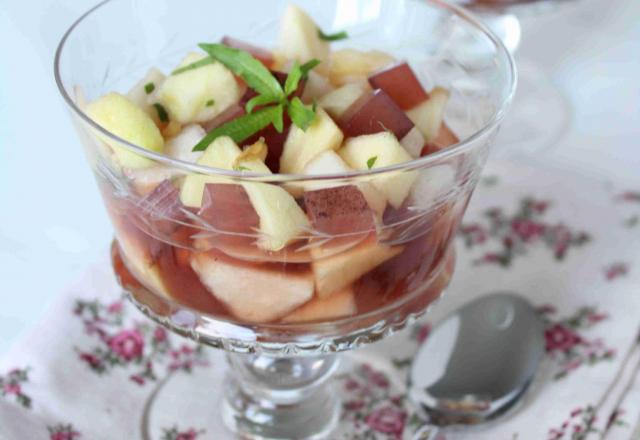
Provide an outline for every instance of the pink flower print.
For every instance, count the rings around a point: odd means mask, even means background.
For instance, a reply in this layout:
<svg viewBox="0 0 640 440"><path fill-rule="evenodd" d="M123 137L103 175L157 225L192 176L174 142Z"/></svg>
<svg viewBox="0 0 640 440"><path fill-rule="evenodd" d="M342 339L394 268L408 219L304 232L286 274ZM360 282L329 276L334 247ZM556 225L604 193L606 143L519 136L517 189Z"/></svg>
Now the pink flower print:
<svg viewBox="0 0 640 440"><path fill-rule="evenodd" d="M415 337L416 341L420 344L421 344L427 340L432 330L432 326L430 324L426 324L421 326L417 329L417 331Z"/></svg>
<svg viewBox="0 0 640 440"><path fill-rule="evenodd" d="M343 406L346 411L353 412L361 410L365 405L364 401L360 400L351 400L353 401L349 401L345 402Z"/></svg>
<svg viewBox="0 0 640 440"><path fill-rule="evenodd" d="M107 309L108 313L117 314L123 311L123 303L120 301L116 301L108 306Z"/></svg>
<svg viewBox="0 0 640 440"><path fill-rule="evenodd" d="M635 202L640 203L640 191L627 191L621 194L620 193L619 199L625 202Z"/></svg>
<svg viewBox="0 0 640 440"><path fill-rule="evenodd" d="M194 429L190 429L190 430L178 434L176 438L176 440L194 440L197 438L198 434Z"/></svg>
<svg viewBox="0 0 640 440"><path fill-rule="evenodd" d="M404 430L407 414L403 411L401 411L392 407L384 407L374 411L367 417L365 421L369 427L378 432L390 435L397 439L400 439Z"/></svg>
<svg viewBox="0 0 640 440"><path fill-rule="evenodd" d="M157 327L154 331L153 336L154 341L159 343L164 342L167 340L167 334L166 330L162 327Z"/></svg>
<svg viewBox="0 0 640 440"><path fill-rule="evenodd" d="M75 431L69 432L62 432L52 433L50 437L50 440L72 440L80 437L80 433Z"/></svg>
<svg viewBox="0 0 640 440"><path fill-rule="evenodd" d="M72 425L66 425L61 424L57 425L48 427L49 435L49 440L72 440L80 438L81 434L72 427Z"/></svg>
<svg viewBox="0 0 640 440"><path fill-rule="evenodd" d="M627 275L629 271L629 267L627 263L621 262L617 262L605 268L605 277L607 281L611 281L620 277Z"/></svg>
<svg viewBox="0 0 640 440"><path fill-rule="evenodd" d="M583 341L580 336L570 329L560 324L557 324L545 330L546 351L550 352L559 351L568 351Z"/></svg>
<svg viewBox="0 0 640 440"><path fill-rule="evenodd" d="M359 388L360 388L360 384L356 381L350 378L346 380L345 385L345 389L348 391L353 391Z"/></svg>
<svg viewBox="0 0 640 440"><path fill-rule="evenodd" d="M126 361L130 361L139 357L142 356L144 345L144 341L143 337L138 330L123 330L115 336L109 341L109 347L113 352Z"/></svg>
<svg viewBox="0 0 640 440"><path fill-rule="evenodd" d="M511 226L513 233L523 241L527 243L541 236L545 231L545 225L539 223L528 219L516 219L512 221Z"/></svg>
<svg viewBox="0 0 640 440"><path fill-rule="evenodd" d="M4 385L3 390L5 394L10 395L17 395L21 394L21 388L19 384L15 383L8 383Z"/></svg>

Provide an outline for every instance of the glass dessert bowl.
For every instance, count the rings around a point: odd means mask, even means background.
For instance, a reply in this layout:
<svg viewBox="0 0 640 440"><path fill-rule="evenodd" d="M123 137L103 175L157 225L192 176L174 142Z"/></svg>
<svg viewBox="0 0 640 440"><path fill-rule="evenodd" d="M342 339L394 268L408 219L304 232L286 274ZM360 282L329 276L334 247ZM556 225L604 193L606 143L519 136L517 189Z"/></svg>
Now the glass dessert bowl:
<svg viewBox="0 0 640 440"><path fill-rule="evenodd" d="M241 436L257 438L322 438L331 434L340 409L329 379L337 364L334 354L382 339L409 324L435 301L447 286L456 264L452 242L515 87L515 71L511 57L498 39L466 12L440 1L298 1L295 7L284 1L239 0L233 7L210 1L160 2L113 0L101 3L78 20L65 35L56 54L56 80L71 112L115 229L112 259L118 280L133 302L153 320L202 344L228 351L230 366L222 414L227 427ZM450 44L461 34L476 42L473 53Z"/></svg>

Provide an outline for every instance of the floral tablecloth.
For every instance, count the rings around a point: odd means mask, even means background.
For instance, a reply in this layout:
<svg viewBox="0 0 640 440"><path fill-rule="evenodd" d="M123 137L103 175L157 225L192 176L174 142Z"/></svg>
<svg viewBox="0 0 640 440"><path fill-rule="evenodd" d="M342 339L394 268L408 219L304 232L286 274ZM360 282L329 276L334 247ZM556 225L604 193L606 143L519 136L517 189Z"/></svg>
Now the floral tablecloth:
<svg viewBox="0 0 640 440"><path fill-rule="evenodd" d="M336 439L484 439L491 440L640 439L640 368L640 183L604 181L559 168L545 168L502 162L489 165L470 206L457 241L459 261L452 285L437 307L416 326L375 345L349 355L337 380L343 399L343 413ZM149 403L170 380L189 380L199 375L223 375L225 367L223 353L202 349L190 342L168 334L123 301L106 259L88 268L85 274L58 299L43 320L15 343L14 347L0 360L0 439L141 439L141 417ZM451 311L479 295L506 290L525 296L537 307L546 324L545 333L547 356L528 395L518 408L495 423L470 429L438 430L428 425L406 397L405 380L412 357L431 329ZM177 408L155 426L149 437L166 440L230 439L217 417L203 417L192 409Z"/></svg>

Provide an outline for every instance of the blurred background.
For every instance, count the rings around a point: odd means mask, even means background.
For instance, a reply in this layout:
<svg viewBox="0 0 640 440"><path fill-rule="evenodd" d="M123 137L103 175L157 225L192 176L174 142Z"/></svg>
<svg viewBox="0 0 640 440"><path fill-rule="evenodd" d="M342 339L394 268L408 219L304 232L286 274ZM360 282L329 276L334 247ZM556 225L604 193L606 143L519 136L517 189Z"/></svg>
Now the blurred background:
<svg viewBox="0 0 640 440"><path fill-rule="evenodd" d="M4 352L16 336L40 317L50 300L79 275L87 264L105 254L111 239L111 228L62 101L55 86L52 67L55 49L64 32L80 14L95 4L97 0L0 0L0 196L0 340L0 353ZM638 178L640 174L640 41L640 2L636 0L573 0L539 14L525 14L522 20L523 36L518 55L535 62L564 94L570 113L565 132L555 145L533 154L519 152L513 145L496 153L518 156L528 161L556 162L599 177Z"/></svg>

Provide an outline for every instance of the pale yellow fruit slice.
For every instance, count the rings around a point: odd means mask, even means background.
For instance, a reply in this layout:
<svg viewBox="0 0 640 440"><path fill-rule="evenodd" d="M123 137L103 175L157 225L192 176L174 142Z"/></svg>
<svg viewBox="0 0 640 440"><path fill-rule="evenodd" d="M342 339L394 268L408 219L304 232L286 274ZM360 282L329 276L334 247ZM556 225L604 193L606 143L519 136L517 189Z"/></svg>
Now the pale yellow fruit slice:
<svg viewBox="0 0 640 440"><path fill-rule="evenodd" d="M168 76L159 89L157 97L167 110L171 119L183 124L208 121L221 113L226 109L239 101L242 92L239 85L231 72L219 62L215 61L211 64L180 73ZM178 67L183 67L198 61L207 55L192 53L187 56Z"/></svg>
<svg viewBox="0 0 640 440"><path fill-rule="evenodd" d="M209 291L218 299L226 304L235 317L244 321L255 322L270 322L285 316L298 307L311 299L314 291L313 276L310 272L290 274L283 271L262 269L258 266L241 263L218 257L214 254L208 253L199 253L192 256L191 265Z"/></svg>
<svg viewBox="0 0 640 440"><path fill-rule="evenodd" d="M375 161L372 168L379 168L404 163L413 159L401 145L392 133L384 132L376 134L360 136L348 139L339 153L343 160L352 167L359 170L368 170L371 161ZM409 194L412 186L417 177L417 171L398 171L374 177L370 182L382 193L393 207L399 208Z"/></svg>
<svg viewBox="0 0 640 440"><path fill-rule="evenodd" d="M292 313L286 316L282 321L288 323L295 323L313 321L324 321L352 316L356 314L357 310L357 305L355 299L355 295L352 288L349 287L339 292L334 294L327 298L315 298L305 304L297 309Z"/></svg>
<svg viewBox="0 0 640 440"><path fill-rule="evenodd" d="M86 110L89 117L104 128L119 137L135 145L153 152L162 152L164 147L164 140L157 126L147 113L126 97L117 93L109 93L88 105ZM118 143L100 134L96 135L112 148L120 165L126 168L136 169L152 166L154 162L122 146Z"/></svg>
<svg viewBox="0 0 640 440"><path fill-rule="evenodd" d="M309 161L322 152L329 150L337 150L340 146L344 137L341 130L327 113L320 108L318 108L316 117L313 123L305 131L293 124L291 128L284 146L282 155L280 159L280 172L290 174L302 174L306 165Z"/></svg>

